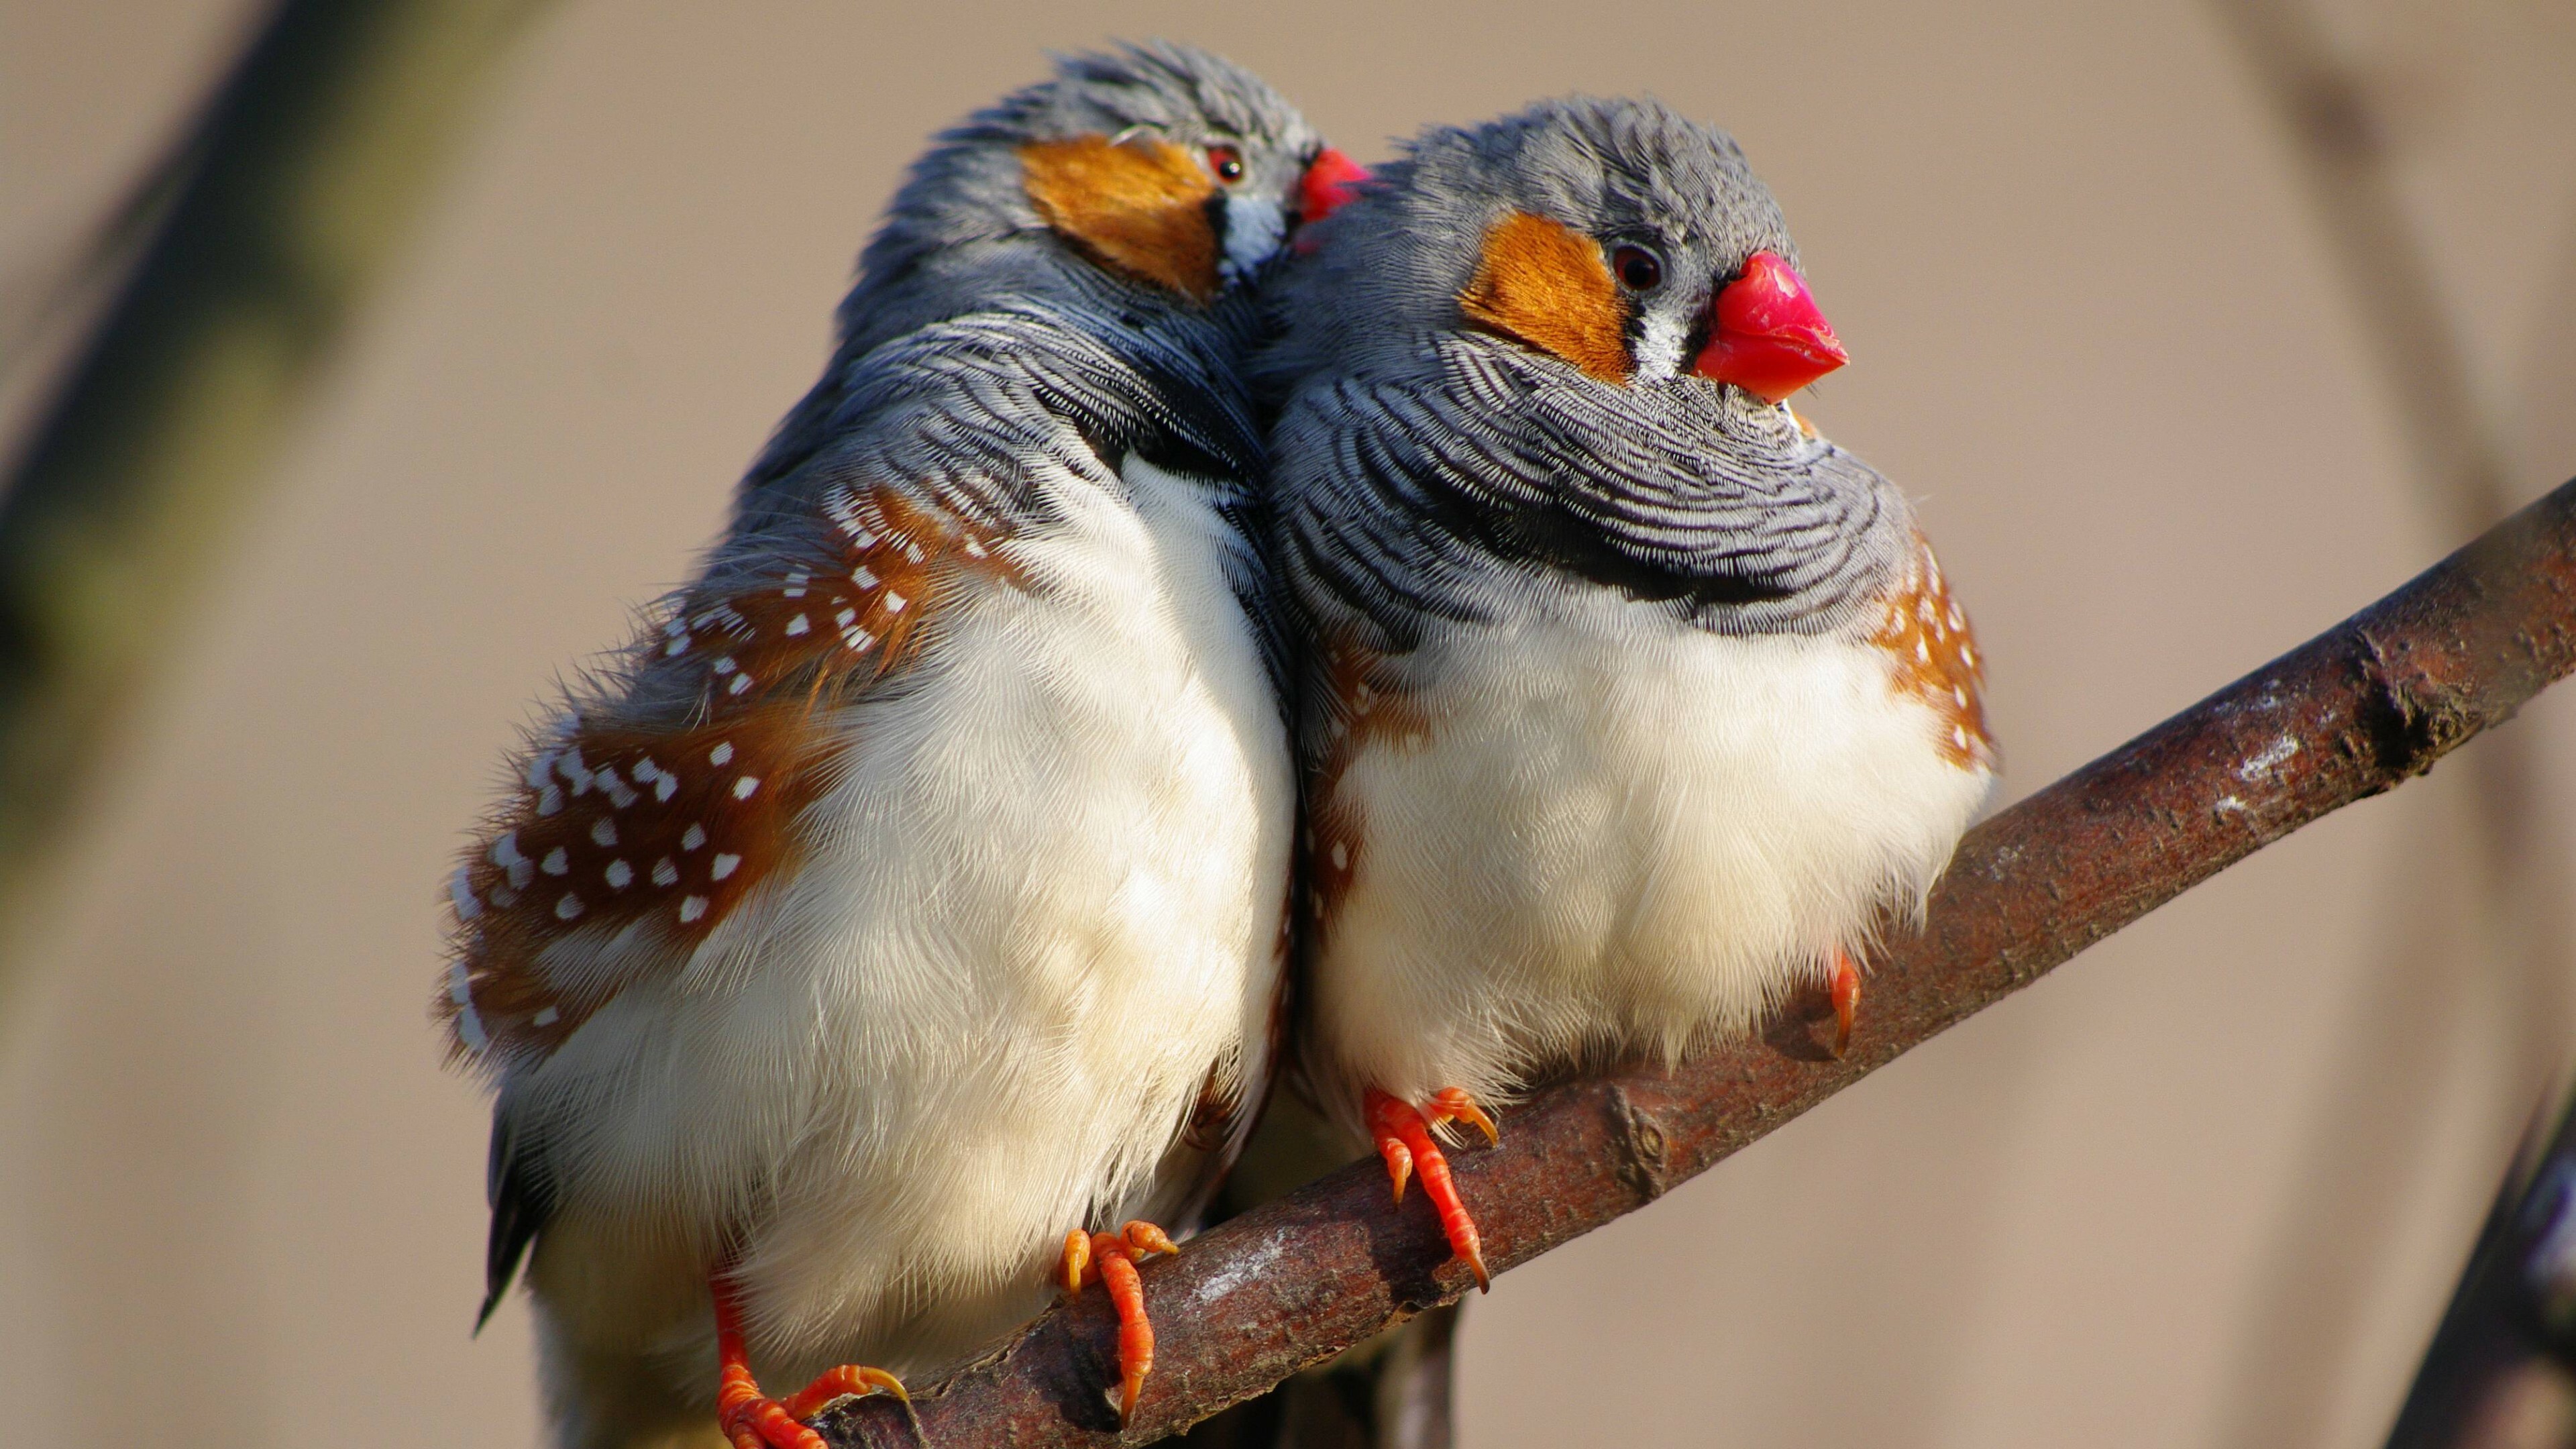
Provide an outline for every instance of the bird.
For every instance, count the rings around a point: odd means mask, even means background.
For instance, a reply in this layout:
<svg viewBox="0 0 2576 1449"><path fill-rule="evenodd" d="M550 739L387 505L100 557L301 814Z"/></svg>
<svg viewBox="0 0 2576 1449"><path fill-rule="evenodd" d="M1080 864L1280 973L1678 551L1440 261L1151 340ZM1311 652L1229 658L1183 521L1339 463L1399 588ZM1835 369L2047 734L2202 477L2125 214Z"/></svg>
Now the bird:
<svg viewBox="0 0 2576 1449"><path fill-rule="evenodd" d="M1118 1414L1132 1415L1153 1353L1135 1262L1172 1249L1247 1134L1279 1055L1296 796L1273 582L1257 538L1267 467L1238 359L1261 320L1251 290L1298 228L1336 205L1359 170L1254 74L1201 49L1150 41L1059 58L1052 74L938 136L910 171L860 260L828 367L738 483L725 529L694 571L532 729L448 886L449 962L437 1002L454 1054L494 1088L485 1320L524 1261L554 1442L587 1449L717 1438L740 1449L821 1449L805 1419L851 1393L907 1396L902 1379L951 1364L1044 1308L1049 1293L1104 1283L1121 1316Z"/></svg>
<svg viewBox="0 0 2576 1449"><path fill-rule="evenodd" d="M1781 210L1730 136L1654 101L1570 96L1476 125L1422 130L1318 228L1269 295L1281 329L1254 367L1273 405L1274 550L1299 651L1298 757L1305 790L1299 1069L1324 1109L1383 1159L1399 1205L1417 1175L1455 1255L1489 1288L1481 1235L1441 1145L1464 1127L1496 1140L1495 1111L1548 1077L1627 1056L1676 1061L1696 1044L1749 1029L1805 983L1827 985L1847 1047L1865 958L1886 912L1918 909L1997 773L1973 632L1901 491L1796 414L1787 399L1849 358L1808 288Z"/></svg>

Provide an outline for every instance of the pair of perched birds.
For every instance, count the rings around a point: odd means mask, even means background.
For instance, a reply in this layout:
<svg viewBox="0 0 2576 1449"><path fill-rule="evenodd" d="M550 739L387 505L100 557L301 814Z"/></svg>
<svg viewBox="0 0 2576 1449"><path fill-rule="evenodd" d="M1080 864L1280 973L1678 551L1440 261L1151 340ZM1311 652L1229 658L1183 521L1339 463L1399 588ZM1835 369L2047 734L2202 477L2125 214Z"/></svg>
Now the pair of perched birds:
<svg viewBox="0 0 2576 1449"><path fill-rule="evenodd" d="M1858 949L1884 908L1919 902L1991 781L1974 644L1901 494L1795 417L1782 399L1844 359L1801 279L1780 210L1727 136L1650 102L1567 99L1468 129L1430 128L1368 178L1259 79L1205 52L1160 43L1080 58L941 137L900 190L843 306L834 360L742 482L726 536L635 642L542 729L452 887L456 953L443 1000L457 1048L497 1084L489 1290L496 1301L525 1254L558 1442L604 1449L719 1429L737 1449L815 1449L802 1417L960 1358L1097 1277L1121 1311L1122 1409L1132 1410L1152 1349L1135 1264L1200 1212L1244 1141L1286 1056L1321 1107L1383 1153L1399 1197L1417 1174L1456 1251L1484 1278L1476 1231L1433 1134L1565 1066L1746 1027L1798 981L1829 980L1848 1033Z"/></svg>

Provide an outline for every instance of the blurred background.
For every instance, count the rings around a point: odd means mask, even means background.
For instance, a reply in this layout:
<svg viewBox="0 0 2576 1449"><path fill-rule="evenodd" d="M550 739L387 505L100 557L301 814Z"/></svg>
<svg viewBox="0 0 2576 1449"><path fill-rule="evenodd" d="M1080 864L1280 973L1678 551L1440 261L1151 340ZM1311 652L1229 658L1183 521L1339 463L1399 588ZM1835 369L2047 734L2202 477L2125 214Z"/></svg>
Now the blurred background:
<svg viewBox="0 0 2576 1449"><path fill-rule="evenodd" d="M1651 94L1736 132L1787 208L1818 295L1857 359L1801 408L1914 492L1987 647L2011 796L2030 791L2366 603L2576 466L2576 11L2561 0L1744 5L1192 5L558 2L516 33L419 210L178 604L65 829L51 832L0 994L0 1439L69 1444L114 1427L211 1446L536 1444L525 1310L514 1300L478 1342L485 1106L430 1030L442 876L550 677L612 640L717 527L731 481L819 365L851 259L926 134L1043 71L1042 51L1155 33L1210 44L1267 75L1363 161L1427 119L1469 120L1567 89ZM2576 1042L2568 806L2576 800L2576 689L2562 689L2416 786L2343 813L2252 859L1644 1212L1506 1277L1465 1318L1458 1399L1463 1444L2366 1446L2382 1438L2519 1133ZM83 321L37 304L192 113L266 13L248 0L0 0L0 296L10 328L0 421L18 451Z"/></svg>

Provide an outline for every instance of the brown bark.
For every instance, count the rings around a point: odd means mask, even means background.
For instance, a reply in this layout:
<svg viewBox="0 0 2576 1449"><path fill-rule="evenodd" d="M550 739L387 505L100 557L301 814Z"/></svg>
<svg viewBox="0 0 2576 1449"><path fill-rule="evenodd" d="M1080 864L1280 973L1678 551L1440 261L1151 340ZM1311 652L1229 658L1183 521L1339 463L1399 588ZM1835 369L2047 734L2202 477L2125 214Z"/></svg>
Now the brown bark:
<svg viewBox="0 0 2576 1449"><path fill-rule="evenodd" d="M1796 1000L1760 1038L1718 1045L1673 1073L1635 1066L1548 1087L1506 1121L1501 1148L1455 1155L1461 1191L1478 1212L1490 1265L1502 1272L1646 1203L2231 863L2335 809L2402 784L2576 666L2576 483L2568 483L2365 611L1972 830L1934 894L1921 931L1897 933L1872 975L1859 1029L1843 1059L1822 1049L1822 1000ZM1207 1233L1144 1275L1157 1326L1157 1359L1129 1443L1173 1433L1471 1287L1419 1196L1394 1209L1376 1163L1351 1165ZM1116 1380L1115 1320L1098 1294L1044 1316L990 1355L916 1398L923 1429L941 1447L1108 1443L1118 1430L1103 1388ZM826 1437L843 1446L910 1443L901 1419L881 1403L855 1402L825 1416Z"/></svg>

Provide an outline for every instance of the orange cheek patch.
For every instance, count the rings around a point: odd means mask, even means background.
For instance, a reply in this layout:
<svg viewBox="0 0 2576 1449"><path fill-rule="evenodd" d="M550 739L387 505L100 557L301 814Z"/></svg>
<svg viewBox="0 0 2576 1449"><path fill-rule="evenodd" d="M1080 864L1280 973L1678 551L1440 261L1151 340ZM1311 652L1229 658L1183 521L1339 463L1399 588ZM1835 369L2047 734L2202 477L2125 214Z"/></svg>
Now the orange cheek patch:
<svg viewBox="0 0 2576 1449"><path fill-rule="evenodd" d="M1631 371L1624 340L1625 308L1597 243L1547 219L1527 213L1514 213L1495 224L1486 235L1477 272L1457 299L1463 312L1474 323L1550 353L1601 380L1624 384Z"/></svg>
<svg viewBox="0 0 2576 1449"><path fill-rule="evenodd" d="M1982 711L1982 665L1966 615L1951 596L1928 543L1918 536L1913 564L1886 600L1884 619L1871 641L1894 660L1896 688L1921 700L1937 714L1944 732L1939 744L1944 757L1962 768L1995 766L1995 755Z"/></svg>
<svg viewBox="0 0 2576 1449"><path fill-rule="evenodd" d="M1106 265L1202 302L1214 297L1219 285L1218 244L1207 210L1217 184L1187 151L1153 138L1113 146L1105 137L1094 135L1025 145L1020 150L1026 194L1045 223Z"/></svg>

